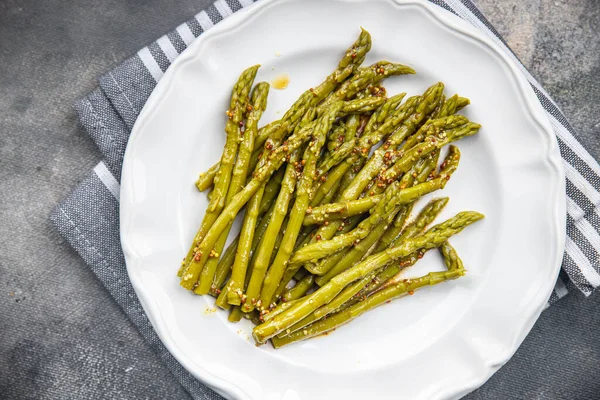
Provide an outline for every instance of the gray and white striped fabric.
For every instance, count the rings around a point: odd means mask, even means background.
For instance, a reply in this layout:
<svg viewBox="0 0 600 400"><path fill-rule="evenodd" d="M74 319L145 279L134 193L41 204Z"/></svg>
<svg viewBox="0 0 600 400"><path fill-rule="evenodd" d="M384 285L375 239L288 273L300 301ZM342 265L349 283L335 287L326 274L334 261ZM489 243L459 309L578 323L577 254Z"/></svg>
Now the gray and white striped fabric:
<svg viewBox="0 0 600 400"><path fill-rule="evenodd" d="M125 149L130 132L140 112L155 86L171 63L197 37L223 19L242 8L252 4L253 0L218 0L193 18L148 46L99 79L99 88L74 104L82 124L100 149L104 158L57 208L50 217L60 232L89 265L111 294L192 397L200 399L217 399L221 397L200 383L182 368L161 343L146 317L128 279L119 239L119 180ZM554 102L522 65L497 32L469 0L430 0L474 25L493 40L513 58L529 82L547 113L556 134L566 171L567 183L567 240L561 273L550 300L550 304L568 293L569 289L577 289L587 295L600 285L600 219L600 166L575 138L575 132Z"/></svg>

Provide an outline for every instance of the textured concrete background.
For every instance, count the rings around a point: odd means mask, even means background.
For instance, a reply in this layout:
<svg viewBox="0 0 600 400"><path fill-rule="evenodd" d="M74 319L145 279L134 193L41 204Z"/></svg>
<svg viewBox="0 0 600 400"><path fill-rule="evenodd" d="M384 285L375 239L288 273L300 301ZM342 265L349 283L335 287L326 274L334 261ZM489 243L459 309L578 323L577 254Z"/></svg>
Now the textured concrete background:
<svg viewBox="0 0 600 400"><path fill-rule="evenodd" d="M83 262L57 234L47 219L51 210L100 158L99 152L78 125L70 104L94 88L95 78L204 7L209 0L1 0L0 5L0 377L0 399L68 399L91 398L139 399L188 398L175 380L154 355ZM561 106L595 157L600 158L600 2L593 0L566 1L533 0L529 2L478 0L477 4L536 77ZM573 293L544 313L520 349L506 366L468 399L600 399L600 294L586 298Z"/></svg>

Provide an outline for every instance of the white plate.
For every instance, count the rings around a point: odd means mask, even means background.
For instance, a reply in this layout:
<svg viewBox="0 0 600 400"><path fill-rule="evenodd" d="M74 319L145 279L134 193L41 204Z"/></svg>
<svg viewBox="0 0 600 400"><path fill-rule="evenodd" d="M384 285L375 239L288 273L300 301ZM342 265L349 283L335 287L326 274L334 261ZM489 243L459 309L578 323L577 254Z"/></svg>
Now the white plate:
<svg viewBox="0 0 600 400"><path fill-rule="evenodd" d="M129 141L122 176L121 203L121 237L130 279L156 332L172 354L192 374L227 397L243 399L389 398L444 399L459 397L481 385L510 358L535 322L549 297L559 269L565 237L564 179L555 138L543 111L530 88L507 57L470 25L440 8L421 1L267 0L229 17L195 41L167 71L139 116ZM394 77L385 82L390 93L405 91L414 96L436 81L444 81L447 95L457 92L473 102L464 112L471 120L484 124L479 134L458 143L463 155L459 169L442 194L452 199L440 220L464 209L481 211L488 217L452 239L468 270L466 278L420 291L417 295L383 306L331 334L274 351L270 345L255 347L250 337L251 325L227 323L225 312L210 312L214 302L207 296L195 296L180 288L175 273L202 218L207 199L193 185L198 173L218 161L224 141L223 129L230 90L240 72L249 65L262 63L256 82L287 74L292 78L287 90L272 90L264 122L278 118L302 91L319 83L358 34L361 25L371 32L374 44L366 63L382 59L406 63L417 69L417 76ZM442 268L440 260L434 251L406 275Z"/></svg>

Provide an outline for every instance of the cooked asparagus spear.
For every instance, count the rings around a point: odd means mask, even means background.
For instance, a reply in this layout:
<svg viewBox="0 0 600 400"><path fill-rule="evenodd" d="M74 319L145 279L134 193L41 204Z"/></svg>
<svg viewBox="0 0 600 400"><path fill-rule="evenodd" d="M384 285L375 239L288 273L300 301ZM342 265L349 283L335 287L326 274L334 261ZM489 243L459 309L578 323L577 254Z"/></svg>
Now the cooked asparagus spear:
<svg viewBox="0 0 600 400"><path fill-rule="evenodd" d="M312 288L315 277L314 275L309 274L297 282L295 286L287 290L282 294L281 299L282 302L287 302L301 298L303 296Z"/></svg>
<svg viewBox="0 0 600 400"><path fill-rule="evenodd" d="M277 337L272 338L272 343L275 348L279 348L285 345L310 338L322 334L338 327L362 315L363 313L389 301L407 294L412 294L417 290L427 286L432 286L445 281L458 278L464 275L464 270L457 269L455 270L437 272L433 272L421 277L399 282L375 293L364 300L357 303L337 313L331 315L326 319L321 319L312 324L281 338Z"/></svg>
<svg viewBox="0 0 600 400"><path fill-rule="evenodd" d="M293 207L290 213L288 224L280 246L276 256L265 277L262 287L260 299L264 308L270 306L274 294L284 273L302 225L303 220L310 200L313 181L316 177L316 165L318 157L324 144L327 133L339 111L343 106L344 102L339 102L331 105L328 109L317 121L316 127L313 132L314 138L307 147L303 158L304 168L299 182L296 199Z"/></svg>
<svg viewBox="0 0 600 400"><path fill-rule="evenodd" d="M260 65L255 65L243 71L233 88L226 127L227 138L218 170L215 176L215 187L207 210L204 216L201 226L195 236L189 251L185 258L184 262L186 266L183 273L189 268L189 265L198 254L198 246L217 218L225 206L226 196L230 185L231 175L235 160L238 148L238 140L240 132L240 128L239 124L242 120L248 101L249 94L257 72ZM196 283L196 279L191 283L190 287Z"/></svg>
<svg viewBox="0 0 600 400"><path fill-rule="evenodd" d="M483 218L482 214L473 211L460 213L446 221L433 227L424 234L405 241L397 246L371 256L337 276L312 294L304 297L290 308L272 319L254 328L253 333L256 342L260 344L281 332L289 328L294 324L307 316L318 308L328 303L349 284L368 275L392 260L400 258L421 249L438 247L453 235L460 232L467 226Z"/></svg>
<svg viewBox="0 0 600 400"><path fill-rule="evenodd" d="M264 82L259 82L252 91L250 101L247 107L248 113L244 131L240 131L242 138L237 157L231 178L230 186L227 193L225 205L231 202L231 200L243 187L245 183L250 161L251 154L254 148L254 144L258 129L258 123L267 105L267 99L270 87L268 83ZM197 287L193 290L197 294L206 294L209 292L219 260L218 256L209 259L203 269ZM214 247L213 251L218 255L222 252L231 228L232 224L231 222L221 234Z"/></svg>

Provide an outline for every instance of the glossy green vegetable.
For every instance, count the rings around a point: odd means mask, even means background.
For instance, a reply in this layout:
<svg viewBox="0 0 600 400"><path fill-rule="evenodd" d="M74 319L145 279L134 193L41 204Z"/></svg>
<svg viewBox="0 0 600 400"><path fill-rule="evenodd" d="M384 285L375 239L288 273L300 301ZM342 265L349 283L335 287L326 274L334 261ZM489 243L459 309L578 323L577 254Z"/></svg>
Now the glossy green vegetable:
<svg viewBox="0 0 600 400"><path fill-rule="evenodd" d="M437 217L448 202L449 198L445 197L432 200L423 208L414 221L409 224L402 232L400 236L392 240L387 244L380 242L375 250L377 252L382 251L389 247L393 247L422 233L425 228ZM374 280L365 287L364 291L367 295L382 286L390 277L395 275L402 270L415 264L422 256L424 252L415 252L402 258L397 263L390 263L377 274Z"/></svg>
<svg viewBox="0 0 600 400"><path fill-rule="evenodd" d="M340 197L342 201L356 200L368 184L380 173L391 153L390 149L401 143L416 125L425 118L424 113L429 112L434 109L442 95L443 85L439 83L429 88L422 96L413 96L395 110L388 110L389 116L380 124L368 124L359 146L363 149L359 152L366 157L371 146L388 135L384 145L378 148L342 193ZM322 238L327 240L332 238L339 226L339 221L334 221L328 225L321 227L317 233ZM413 157L410 164L406 161L402 166L407 168L400 172L406 172L419 158ZM379 118L377 111L370 120Z"/></svg>
<svg viewBox="0 0 600 400"><path fill-rule="evenodd" d="M274 202L277 197L281 187L281 183L284 176L285 168L282 167L276 172L272 175L265 188L261 202L259 213L261 215L265 214L270 208Z"/></svg>
<svg viewBox="0 0 600 400"><path fill-rule="evenodd" d="M321 177L325 175L328 171L343 161L354 151L355 151L356 141L355 139L350 139L334 149L328 153L324 156L319 164L317 171L318 176Z"/></svg>
<svg viewBox="0 0 600 400"><path fill-rule="evenodd" d="M299 270L304 266L304 268L314 274L322 268L321 261L331 262L334 264L338 261L343 254L335 254L322 260L316 264L308 263L303 265L301 264L296 264L288 265L281 281L276 291L276 296L282 293L287 285ZM339 234L344 234L355 228L361 220L360 216L352 217L342 223L338 231ZM295 247L295 251L306 245L310 242L311 237L309 236Z"/></svg>
<svg viewBox="0 0 600 400"><path fill-rule="evenodd" d="M271 134L270 138L273 145L277 145L288 135L293 132L296 124L302 117L306 113L308 109L315 106L335 90L337 86L343 82L351 75L355 72L362 63L371 47L371 37L369 33L362 28L360 35L351 47L345 52L336 69L319 85L304 92L296 101L284 115L277 130Z"/></svg>
<svg viewBox="0 0 600 400"><path fill-rule="evenodd" d="M464 270L464 266L462 261L458 255L458 254L452 245L448 242L444 242L439 248L442 255L445 263L448 270L458 270L456 269Z"/></svg>
<svg viewBox="0 0 600 400"><path fill-rule="evenodd" d="M451 270L453 271L432 272L424 276L404 281L398 282L375 293L364 300L357 303L337 313L331 315L326 319L322 319L314 323L280 338L278 337L272 338L273 347L278 348L299 341L323 334L351 321L363 314L363 313L389 301L414 292L426 286L432 286L451 279L456 279L464 275L464 270Z"/></svg>
<svg viewBox="0 0 600 400"><path fill-rule="evenodd" d="M262 310L261 313L261 317L262 321L260 322L264 322L269 320L273 318L282 312L288 309L294 305L298 300L292 300L288 302L281 302L274 308L270 310Z"/></svg>
<svg viewBox="0 0 600 400"><path fill-rule="evenodd" d="M208 190L209 206L197 235L178 273L181 286L198 294L208 293L216 297L216 306L230 310L228 319L234 323L246 317L256 325L253 335L258 345L270 339L278 347L330 331L380 304L425 286L456 278L465 274L462 261L447 239L484 216L475 212L464 212L426 230L449 200L445 198L431 200L409 224L411 210L421 197L444 187L458 166L461 152L451 143L478 132L479 125L455 113L469 104L469 99L456 95L446 98L442 82L432 85L423 94L407 98L401 93L387 98L387 89L380 84L388 76L415 73L412 68L383 60L366 67L361 66L371 46L371 36L363 29L357 40L343 55L334 71L320 84L302 93L281 118L258 129L258 121L265 108L269 86L263 82L252 88L257 66L244 70L233 90L226 129L227 137L222 160L199 177L196 183L199 190ZM448 271L407 279L405 270L433 248L440 250ZM235 218L244 216L240 230L228 249L224 246ZM438 169L439 152L450 143L448 155Z"/></svg>
<svg viewBox="0 0 600 400"><path fill-rule="evenodd" d="M414 202L403 206L394 219L393 223L389 224L388 228L382 236L376 246L373 252L378 252L388 247L396 237L400 234L404 227L407 219L412 210ZM404 180L406 175L412 176L413 173L416 173L416 179L417 184L425 182L428 179L434 179L439 155L439 150L422 159L416 164L413 172L410 171L401 179Z"/></svg>
<svg viewBox="0 0 600 400"><path fill-rule="evenodd" d="M231 308L230 313L228 317L228 321L231 322L238 322L243 318L243 314L244 314L239 306L235 306Z"/></svg>
<svg viewBox="0 0 600 400"><path fill-rule="evenodd" d="M373 178L375 178L388 163L394 148L404 141L407 137L415 131L420 123L430 114L441 99L443 88L443 84L437 83L425 91L423 95L411 98L404 105L405 108L403 113L398 113L386 119L381 126L377 128L377 131L384 133L382 136L390 135L385 139L385 144L375 151L344 193L344 200L353 200L358 197ZM410 166L401 172L406 172L410 167L418 158L414 157Z"/></svg>
<svg viewBox="0 0 600 400"><path fill-rule="evenodd" d="M295 202L290 214L288 224L278 251L276 256L265 277L261 292L260 299L263 307L269 307L272 301L276 290L282 278L297 239L299 233L302 227L302 223L310 200L312 184L316 176L316 166L317 160L325 141L327 134L340 110L344 106L344 102L339 102L331 105L323 115L318 119L313 132L313 139L306 148L302 162L304 164L301 178L299 180L298 188Z"/></svg>
<svg viewBox="0 0 600 400"><path fill-rule="evenodd" d="M314 274L320 275L331 269L331 267L339 262L344 255L344 252L338 252L315 262L311 262L304 264L304 268ZM360 157L356 165L345 172L341 179L337 181L339 185L337 192L341 194L348 185L353 179L364 163L365 157ZM341 221L341 224L334 235L341 235L349 232L359 224L363 218L359 215ZM338 194L334 197L332 197L333 193L329 193L323 200L323 204L331 198L336 198L339 198ZM299 265L291 265L287 268L293 270L299 268ZM302 247L309 244L310 240L306 243L302 243ZM318 230L314 234L318 234Z"/></svg>
<svg viewBox="0 0 600 400"><path fill-rule="evenodd" d="M357 215L368 212L376 206L385 195L379 194L341 203L331 203L312 209L311 213L304 218L304 225L321 224L327 221L337 220L346 218L350 216ZM444 188L452 172L442 175L435 179L421 183L415 186L402 189L398 188L398 204L407 204L412 202L427 194Z"/></svg>
<svg viewBox="0 0 600 400"><path fill-rule="evenodd" d="M320 186L312 200L311 205L318 205L337 182L343 178L350 169L358 164L362 164L362 160L365 160L372 146L379 142L388 133L388 129L378 129L388 116L393 115L397 118L406 115L412 105L416 100L414 100L400 107L402 100L405 96L405 93L401 93L390 98L377 109L372 115L366 125L363 134L358 142L358 151L354 153L343 162L337 165L329 174L325 182Z"/></svg>
<svg viewBox="0 0 600 400"><path fill-rule="evenodd" d="M295 286L287 290L282 294L281 299L282 302L287 302L298 299L305 295L312 287L314 282L315 276L311 274L307 275L297 282Z"/></svg>
<svg viewBox="0 0 600 400"><path fill-rule="evenodd" d="M195 246L193 250L196 255L182 275L181 286L187 289L192 289L199 276L214 245L220 235L230 222L234 220L236 216L243 206L250 200L259 188L264 187L265 182L285 161L288 153L293 152L309 139L313 132L314 124L310 124L290 137L285 144L276 148L266 157L263 164L255 172L252 179L232 200L225 208L209 229L200 243Z"/></svg>
<svg viewBox="0 0 600 400"><path fill-rule="evenodd" d="M316 279L316 283L320 286L322 286L339 273L349 268L365 257L374 252L376 246L375 244L382 236L392 224L397 214L403 214L405 219L407 217L406 208L403 206L386 215L385 220L378 224L368 233L366 237L357 244L347 249L343 250L343 255L336 263L325 263L319 266L323 269L314 272L321 276ZM399 183L400 187L413 185L415 179L414 175L418 177L426 170L432 167L426 163L420 163L411 170L412 174L410 173L403 176ZM424 180L417 180L418 183Z"/></svg>
<svg viewBox="0 0 600 400"><path fill-rule="evenodd" d="M335 150L344 141L346 134L347 127L346 123L346 119L340 119L332 128L328 134L326 143L328 152ZM358 117L355 113L347 117L349 118L353 118L357 119Z"/></svg>
<svg viewBox="0 0 600 400"><path fill-rule="evenodd" d="M221 290L231 271L231 268L234 262L240 235L238 234L226 249L218 263L217 267L211 288L209 292L212 295L217 296L220 294Z"/></svg>
<svg viewBox="0 0 600 400"><path fill-rule="evenodd" d="M227 249L219 262L211 290L211 295L217 295L217 306L225 309L229 309L229 305L226 300L228 290L224 284L230 274L235 258L240 237L239 233ZM269 209L259 220L252 242L251 253L254 254L260 241L263 237L268 225L271 216L274 211L274 202L272 202Z"/></svg>
<svg viewBox="0 0 600 400"><path fill-rule="evenodd" d="M250 200L260 187L264 187L264 182L286 161L289 154L293 152L311 138L320 119L310 123L290 136L285 142L271 151L262 161L246 186L236 195L232 199L219 216L199 244L194 247L195 256L182 275L181 286L187 289L192 289L195 281L202 270L214 245L223 231L246 203ZM352 108L353 101L337 103L335 107L336 115L345 107Z"/></svg>
<svg viewBox="0 0 600 400"><path fill-rule="evenodd" d="M480 129L481 125L471 122L467 122L457 127L445 130L438 130L431 128L430 133L422 142L403 152L401 157L381 175L380 180L386 182L392 181L402 174L406 172L415 161L439 149L448 144L468 136L474 135ZM463 120L465 117L457 116L446 117L449 118Z"/></svg>
<svg viewBox="0 0 600 400"><path fill-rule="evenodd" d="M274 212L271 218L263 239L260 244L253 262L253 270L246 293L247 297L250 301L243 305L243 310L246 312L252 311L258 299L264 278L271 261L271 257L284 220L288 213L288 208L294 192L299 173L300 148L291 154L276 202Z"/></svg>
<svg viewBox="0 0 600 400"><path fill-rule="evenodd" d="M259 82L252 91L250 101L247 107L248 112L244 131L239 131L242 138L237 157L233 170L229 190L228 188L225 204L229 204L231 200L241 189L245 183L250 161L251 154L254 148L254 144L258 129L258 123L267 105L267 99L270 87L268 83L264 82ZM214 253L218 256L209 259L206 264L201 273L198 285L193 291L197 294L206 294L209 292L217 267L219 260L218 255L222 252L228 237L232 224L231 222L223 232L222 232L213 249ZM261 198L255 201L259 201L257 215L259 214Z"/></svg>
<svg viewBox="0 0 600 400"><path fill-rule="evenodd" d="M240 128L239 124L242 120L246 109L251 88L260 65L255 65L243 71L233 89L228 114L228 118L225 130L227 134L227 138L218 170L215 176L215 187L212 194L211 199L198 232L196 234L184 261L186 266L182 272L182 276L189 276L188 271L192 262L196 259L200 258L199 245L225 206L226 197L237 152L240 132ZM187 285L190 290L197 282L198 274L192 277L193 282L191 282Z"/></svg>
<svg viewBox="0 0 600 400"><path fill-rule="evenodd" d="M196 186L199 191L204 191L213 186L214 179L220 167L220 163L216 163L206 171L201 173L200 174L198 179L196 182Z"/></svg>
<svg viewBox="0 0 600 400"><path fill-rule="evenodd" d="M325 257L348 246L356 245L372 231L379 224L386 220L386 216L393 215L398 211L398 207L403 204L399 182L393 182L385 192L381 201L373 208L373 212L353 230L343 235L339 235L327 240L316 241L302 248L295 252L290 261L291 264L303 263Z"/></svg>
<svg viewBox="0 0 600 400"><path fill-rule="evenodd" d="M323 318L329 314L340 310L359 292L370 282L371 282L376 274L376 270L363 278L349 285L336 296L332 301L316 310L305 318L296 323L289 328L277 335L277 338L281 338L287 336L308 325Z"/></svg>
<svg viewBox="0 0 600 400"><path fill-rule="evenodd" d="M460 232L467 226L483 218L482 214L475 212L462 212L442 223L433 227L424 234L405 241L397 246L371 256L337 276L312 294L304 297L292 307L270 320L258 326L253 329L253 337L257 343L262 343L290 327L333 299L349 284L368 275L393 260L410 254L420 249L432 248L440 246L451 236Z"/></svg>
<svg viewBox="0 0 600 400"><path fill-rule="evenodd" d="M257 192L257 196L252 197L248 205L244 218L240 234L240 238L230 278L228 285L227 302L232 305L239 305L246 301L243 293L245 284L247 269L252 255L251 250L256 227L262 194L264 190L264 184Z"/></svg>
<svg viewBox="0 0 600 400"><path fill-rule="evenodd" d="M343 100L351 99L370 85L377 84L387 77L395 75L414 74L415 72L412 68L401 64L393 63L386 61L380 61L368 67L359 68L353 76L342 84L337 90L324 100L320 107L325 107L333 102Z"/></svg>
<svg viewBox="0 0 600 400"><path fill-rule="evenodd" d="M249 171L253 171L257 164L258 156L262 151L262 146L269 137L276 131L280 124L279 120L269 123L258 130L258 133L254 143L254 149L249 166ZM200 173L199 177L196 183L196 185L199 191L204 191L213 186L214 182L214 178L220 166L220 162L218 162L210 167L207 171Z"/></svg>

